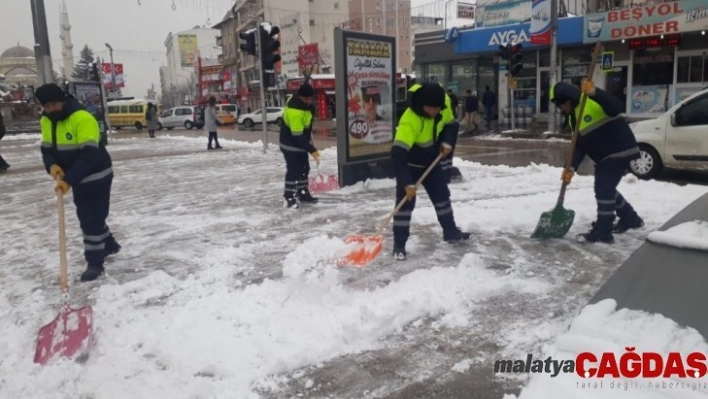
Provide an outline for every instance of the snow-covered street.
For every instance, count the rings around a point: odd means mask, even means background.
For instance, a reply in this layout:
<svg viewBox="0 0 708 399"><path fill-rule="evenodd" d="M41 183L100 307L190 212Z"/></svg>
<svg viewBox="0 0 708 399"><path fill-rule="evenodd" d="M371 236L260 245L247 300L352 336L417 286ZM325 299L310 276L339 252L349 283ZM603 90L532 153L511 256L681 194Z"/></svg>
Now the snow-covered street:
<svg viewBox="0 0 708 399"><path fill-rule="evenodd" d="M473 234L469 243L446 245L428 196L422 193L414 213L406 263L391 260L391 234L379 259L366 269L338 268L322 262L338 250L347 234L371 232L394 206L394 180L373 181L321 195L319 204L294 211L282 209L284 162L276 146L263 155L261 145L222 139L223 151L205 151L205 138L113 139L108 148L114 159L115 174L109 223L123 250L106 263L107 276L94 283L78 283L78 277L84 269L81 234L70 197L66 203L72 305L92 304L95 314L94 346L86 363L60 361L44 368L32 363L37 330L57 315L59 304L56 200L51 180L41 168L38 136L3 142L3 154L18 172L0 177L0 398L295 398L470 398L501 398L526 383L527 375L494 376L494 360L525 357L527 353L541 353L569 324L611 273L656 229L687 204L708 191L708 186L682 185L625 177L619 188L647 223L645 229L616 236L614 246L577 244L573 236L588 229L596 211L592 177L576 176L566 195L565 207L577 211L575 223L565 239L541 242L529 239L541 213L554 207L560 186L561 169L544 165L516 168L455 160L466 180L450 185L457 224ZM322 150L322 173L336 173L336 151Z"/></svg>

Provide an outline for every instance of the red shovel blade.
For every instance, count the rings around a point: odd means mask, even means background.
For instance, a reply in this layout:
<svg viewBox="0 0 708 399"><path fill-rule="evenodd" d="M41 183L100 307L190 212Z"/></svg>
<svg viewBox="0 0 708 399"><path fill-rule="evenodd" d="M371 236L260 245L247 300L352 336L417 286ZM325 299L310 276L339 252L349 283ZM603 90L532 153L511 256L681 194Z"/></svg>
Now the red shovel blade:
<svg viewBox="0 0 708 399"><path fill-rule="evenodd" d="M360 268L364 268L374 261L383 249L383 236L379 235L350 235L343 240L347 245L345 249L340 252L339 256L335 256L334 263L339 266L346 266Z"/></svg>
<svg viewBox="0 0 708 399"><path fill-rule="evenodd" d="M339 189L340 187L338 181L337 175L331 175L327 176L320 174L317 176L309 179L309 188L310 192L315 193L320 193Z"/></svg>
<svg viewBox="0 0 708 399"><path fill-rule="evenodd" d="M79 309L74 309L64 304L59 314L52 322L42 327L39 331L34 359L34 362L43 365L47 364L51 359L57 355L64 357L71 357L88 348L92 332L93 312L90 306L83 307Z"/></svg>

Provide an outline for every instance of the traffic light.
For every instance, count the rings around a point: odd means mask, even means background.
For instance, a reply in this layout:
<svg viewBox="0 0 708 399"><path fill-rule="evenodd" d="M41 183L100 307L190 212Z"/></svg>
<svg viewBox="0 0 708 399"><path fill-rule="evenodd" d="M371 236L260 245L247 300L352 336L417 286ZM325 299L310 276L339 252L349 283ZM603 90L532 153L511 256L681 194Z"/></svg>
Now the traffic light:
<svg viewBox="0 0 708 399"><path fill-rule="evenodd" d="M511 47L512 47L510 43L505 44L507 45L499 45L500 54L498 55L500 56L502 60L504 60L507 66L511 56Z"/></svg>
<svg viewBox="0 0 708 399"><path fill-rule="evenodd" d="M260 53L261 59L261 68L263 79L265 89L266 88L275 86L275 64L281 60L280 54L278 54L280 48L280 44L278 37L280 30L278 26L273 26L267 23L260 24L260 45L261 49Z"/></svg>
<svg viewBox="0 0 708 399"><path fill-rule="evenodd" d="M256 35L257 30L255 29L250 29L244 32L239 33L239 37L242 41L240 45L240 50L248 54L253 56L257 56Z"/></svg>
<svg viewBox="0 0 708 399"><path fill-rule="evenodd" d="M518 43L511 47L510 66L510 73L512 77L518 76L523 67L523 62L522 64L523 57L521 53L522 45Z"/></svg>

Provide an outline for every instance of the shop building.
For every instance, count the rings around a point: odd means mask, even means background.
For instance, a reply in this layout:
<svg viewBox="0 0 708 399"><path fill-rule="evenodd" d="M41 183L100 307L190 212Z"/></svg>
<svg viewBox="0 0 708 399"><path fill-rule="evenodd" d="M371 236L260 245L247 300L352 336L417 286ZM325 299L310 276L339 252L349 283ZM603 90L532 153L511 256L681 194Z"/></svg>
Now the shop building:
<svg viewBox="0 0 708 399"><path fill-rule="evenodd" d="M655 117L682 99L708 84L708 37L705 33L708 28L708 5L705 0L680 0L680 1L639 6L559 19L558 36L559 79L577 85L588 72L594 43L601 40L604 52L613 52L613 66L608 72L597 66L593 78L597 86L607 90L624 101L626 105L626 115L631 119L643 119ZM547 95L551 77L550 47L530 44L529 22L478 29L462 29L453 43L445 43L445 31L423 33L415 37L415 68L417 76L435 79L461 96L468 90L477 91L480 99L486 85L498 96L496 115L503 121L502 111L508 105L507 80L504 62L500 63L499 46L510 41L522 44L523 64L514 93L514 107L526 107L532 111L535 120L547 120L543 116L556 107L549 107ZM637 26L635 15L639 15L644 24Z"/></svg>

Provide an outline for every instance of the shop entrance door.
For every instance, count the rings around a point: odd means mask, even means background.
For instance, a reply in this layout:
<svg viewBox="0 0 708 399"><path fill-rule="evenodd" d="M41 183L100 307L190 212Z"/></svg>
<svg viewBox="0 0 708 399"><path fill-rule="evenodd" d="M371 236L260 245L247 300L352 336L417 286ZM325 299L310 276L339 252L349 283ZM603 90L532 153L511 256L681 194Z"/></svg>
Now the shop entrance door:
<svg viewBox="0 0 708 399"><path fill-rule="evenodd" d="M628 66L616 66L614 69L606 74L606 91L621 100L625 107L624 112L626 112L627 96Z"/></svg>
<svg viewBox="0 0 708 399"><path fill-rule="evenodd" d="M547 68L541 68L540 71L540 77L537 98L537 104L539 104L538 112L544 114L549 112L549 102L550 80L550 70Z"/></svg>

